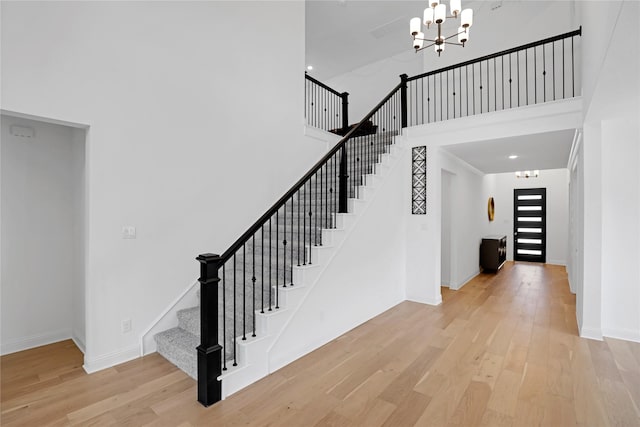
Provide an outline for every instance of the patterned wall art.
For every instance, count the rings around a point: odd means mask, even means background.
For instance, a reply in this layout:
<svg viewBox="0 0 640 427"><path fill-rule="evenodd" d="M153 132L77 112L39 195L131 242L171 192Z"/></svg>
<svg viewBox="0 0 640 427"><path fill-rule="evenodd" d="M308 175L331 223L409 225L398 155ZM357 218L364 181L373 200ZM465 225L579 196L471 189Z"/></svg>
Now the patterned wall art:
<svg viewBox="0 0 640 427"><path fill-rule="evenodd" d="M419 147L413 147L412 152L412 214L419 215L424 215L427 213L426 198L427 181L426 168L426 146L421 146Z"/></svg>

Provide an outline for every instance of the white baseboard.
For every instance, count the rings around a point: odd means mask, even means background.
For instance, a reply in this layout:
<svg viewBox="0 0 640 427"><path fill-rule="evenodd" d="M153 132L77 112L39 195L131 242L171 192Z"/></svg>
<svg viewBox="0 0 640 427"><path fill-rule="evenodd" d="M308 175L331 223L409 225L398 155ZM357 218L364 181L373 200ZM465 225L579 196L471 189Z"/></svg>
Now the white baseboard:
<svg viewBox="0 0 640 427"><path fill-rule="evenodd" d="M629 341L640 343L640 330L618 329L603 328L602 333L605 337L624 340Z"/></svg>
<svg viewBox="0 0 640 427"><path fill-rule="evenodd" d="M53 343L73 338L72 337L71 330L67 329L42 333L21 338L10 340L1 344L0 354L5 355Z"/></svg>
<svg viewBox="0 0 640 427"><path fill-rule="evenodd" d="M603 337L602 330L598 328L589 328L581 327L583 328L579 328L579 333L580 337L590 339L601 341L603 340Z"/></svg>
<svg viewBox="0 0 640 427"><path fill-rule="evenodd" d="M566 264L566 260L552 260L554 259L546 261L546 264L563 266L566 267L567 263Z"/></svg>
<svg viewBox="0 0 640 427"><path fill-rule="evenodd" d="M91 359L85 355L85 362L82 368L89 374L126 362L139 357L140 355L140 346L137 344L124 349L116 351Z"/></svg>
<svg viewBox="0 0 640 427"><path fill-rule="evenodd" d="M442 304L442 298L441 294L436 295L438 296L432 297L428 297L417 299L419 298L407 298L407 301L415 302L434 306L438 306L438 305Z"/></svg>
<svg viewBox="0 0 640 427"><path fill-rule="evenodd" d="M85 354L85 348L86 350L85 344L80 338L74 335L71 338L80 351L84 354Z"/></svg>
<svg viewBox="0 0 640 427"><path fill-rule="evenodd" d="M450 286L448 287L452 290L458 290L460 289L479 274L480 274L480 270L478 269L466 278L464 279L456 285L454 286Z"/></svg>

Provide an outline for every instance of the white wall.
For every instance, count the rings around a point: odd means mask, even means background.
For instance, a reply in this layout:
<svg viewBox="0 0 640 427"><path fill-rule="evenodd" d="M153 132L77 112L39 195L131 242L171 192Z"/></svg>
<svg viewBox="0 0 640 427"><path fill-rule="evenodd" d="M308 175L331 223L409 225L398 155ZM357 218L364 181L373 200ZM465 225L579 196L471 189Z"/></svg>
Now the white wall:
<svg viewBox="0 0 640 427"><path fill-rule="evenodd" d="M408 202L404 192L399 190L410 185L406 179L404 155L385 174L383 183L376 186L371 202L359 216L349 235L300 305L272 346L269 352L269 366L272 371L322 345L399 303L404 300L405 266L405 219Z"/></svg>
<svg viewBox="0 0 640 427"><path fill-rule="evenodd" d="M623 241L622 230L629 236L637 236L640 225L640 184L637 171L638 147L640 143L638 120L640 115L639 58L635 54L640 37L637 26L637 19L640 13L640 3L632 1L601 3L595 2L580 2L580 9L586 45L596 47L584 50L582 65L584 70L585 94L583 140L584 172L584 210L582 219L584 226L584 241L577 243L584 246L571 249L584 253L582 279L578 286L582 291L577 300L581 335L598 339L603 335L640 341L640 296L638 292L640 277L637 266L640 258L640 249ZM608 26L601 26L603 17L613 24Z"/></svg>
<svg viewBox="0 0 640 427"><path fill-rule="evenodd" d="M83 267L83 258L77 247L83 237L81 204L83 192L81 171L84 163L83 150L84 140L75 136L72 128L1 115L1 208L1 290L2 294L1 325L2 355L72 337L81 344L84 339L83 277L77 274ZM10 131L12 126L24 126L34 130L34 138L14 137Z"/></svg>
<svg viewBox="0 0 640 427"><path fill-rule="evenodd" d="M199 273L194 257L202 252L222 252L316 160L323 150L303 144L304 2L2 2L2 109L89 125L86 176L88 189L87 308L85 368L92 371L139 355L139 335ZM125 240L121 236L122 226L137 226L137 239ZM121 321L132 319L132 333L121 333Z"/></svg>
<svg viewBox="0 0 640 427"><path fill-rule="evenodd" d="M452 181L455 176L448 171L442 170L441 179L441 285L448 287L451 282L451 265L452 257L451 244L452 226L451 222L452 208Z"/></svg>
<svg viewBox="0 0 640 427"><path fill-rule="evenodd" d="M324 82L336 90L349 93L349 123L357 123L367 114L396 86L400 83L400 75L405 73L410 76L419 74L423 72L421 55L410 51L405 53L375 62L332 78Z"/></svg>
<svg viewBox="0 0 640 427"><path fill-rule="evenodd" d="M484 216L484 227L486 235L507 235L507 260L513 260L513 190L520 188L546 188L547 227L546 254L546 262L550 264L567 265L568 238L568 187L569 173L567 169L555 169L553 170L541 170L538 178L521 179L516 178L514 173L489 174L484 177L483 193L485 204L489 197L494 197L495 205L495 216L494 221L489 221L487 215Z"/></svg>
<svg viewBox="0 0 640 427"><path fill-rule="evenodd" d="M408 212L406 241L407 265L407 299L430 304L439 304L441 300L441 266L442 186L441 182L443 170L450 173L451 228L449 288L458 289L479 272L479 246L483 232L482 173L443 150L433 138L422 138L418 137L407 140L410 147L427 145L427 215L412 215ZM411 180L411 165L410 157L406 161L406 180L408 187Z"/></svg>

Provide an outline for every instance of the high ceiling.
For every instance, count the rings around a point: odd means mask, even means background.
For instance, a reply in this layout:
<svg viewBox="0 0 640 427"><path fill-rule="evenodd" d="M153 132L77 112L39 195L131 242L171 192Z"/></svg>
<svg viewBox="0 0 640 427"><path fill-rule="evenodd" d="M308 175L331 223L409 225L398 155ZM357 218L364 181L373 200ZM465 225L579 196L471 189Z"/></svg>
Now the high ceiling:
<svg viewBox="0 0 640 427"><path fill-rule="evenodd" d="M567 167L575 130L563 130L563 131L549 132L477 142L466 143L446 146L442 148L461 159L477 169L487 174L530 170L557 169ZM516 159L509 159L509 155L518 155Z"/></svg>
<svg viewBox="0 0 640 427"><path fill-rule="evenodd" d="M462 0L463 8L470 7L474 9L474 23L469 44L464 48L448 49L440 59L429 51L414 53L408 28L410 18L421 15L427 4L427 0L306 0L306 65L313 65L312 75L324 81L391 57L400 64L415 60L417 54L425 71L446 66L576 29L574 0L553 1L537 0ZM567 164L574 131L570 130L476 143L447 146L448 151L485 173L511 172L516 170L565 168ZM510 153L519 155L518 160L508 160ZM340 89L349 91L349 86Z"/></svg>

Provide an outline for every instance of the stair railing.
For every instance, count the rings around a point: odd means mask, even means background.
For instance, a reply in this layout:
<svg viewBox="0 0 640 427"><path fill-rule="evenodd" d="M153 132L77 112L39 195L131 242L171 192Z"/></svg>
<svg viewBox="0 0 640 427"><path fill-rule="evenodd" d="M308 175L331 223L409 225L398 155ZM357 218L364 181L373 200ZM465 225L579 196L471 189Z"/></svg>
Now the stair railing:
<svg viewBox="0 0 640 427"><path fill-rule="evenodd" d="M408 107L407 125L412 126L507 109L576 96L576 88L580 87L575 65L576 45L582 33L580 29L492 54L411 77L401 76L402 81L407 85Z"/></svg>
<svg viewBox="0 0 640 427"><path fill-rule="evenodd" d="M200 262L201 312L201 343L197 348L198 401L206 407L222 399L221 382L218 378L227 368L238 364L237 341L257 336L260 332L256 330L256 312L263 313L279 309L279 287L294 286L293 265L299 266L312 265L314 260L310 257L310 246L322 246L322 230L336 228L336 213L347 213L348 199L358 197L359 186L363 184L366 175L374 172L373 165L402 130L401 84L399 84L361 121L349 130L341 140L222 254L202 254L196 258Z"/></svg>
<svg viewBox="0 0 640 427"><path fill-rule="evenodd" d="M349 125L348 110L348 92L341 93L310 76L305 71L305 118L308 125L343 135L345 135Z"/></svg>

